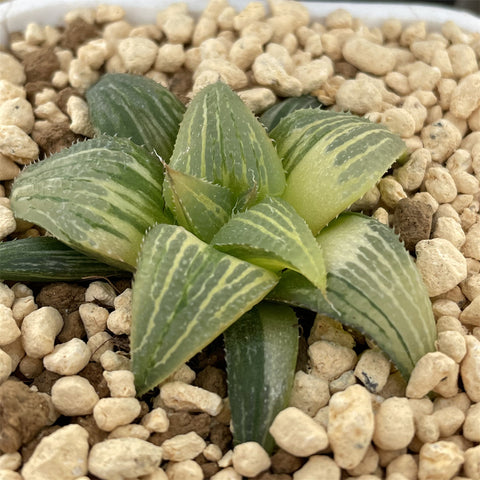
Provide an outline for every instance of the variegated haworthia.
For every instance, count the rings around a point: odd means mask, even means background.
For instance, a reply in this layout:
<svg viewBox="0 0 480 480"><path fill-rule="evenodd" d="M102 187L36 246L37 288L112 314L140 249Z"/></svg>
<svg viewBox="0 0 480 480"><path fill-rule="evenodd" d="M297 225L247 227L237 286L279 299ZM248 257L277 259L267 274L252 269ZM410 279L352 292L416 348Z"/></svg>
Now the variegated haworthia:
<svg viewBox="0 0 480 480"><path fill-rule="evenodd" d="M313 108L311 98L292 99L264 114L266 130L228 86L219 82L208 86L195 96L182 119L183 109L169 94L149 85L144 88L140 77L111 74L86 93L97 132L117 133L133 139L105 136L82 142L25 170L15 182L10 200L16 216L37 223L70 247L113 266L134 271L131 349L137 392L141 394L154 387L236 321L227 334L227 353L232 414L239 441L255 439L269 446L268 426L272 413L286 403L294 370L296 327L293 313L286 307L260 303L264 299L323 312L362 331L380 346L407 378L418 357L433 349L435 327L428 298L410 258L391 231L372 219L354 215L338 215L367 191L405 150L403 142L385 128L356 117ZM253 385L265 385L265 389L256 388L255 415L247 416L245 392ZM82 258L58 255L52 272L60 270L62 262L79 261L79 271L89 263ZM277 372L263 370L275 357ZM124 103L114 103L115 92L121 92ZM0 266L0 278L7 278L8 271ZM123 120L120 129L113 118L116 114ZM248 347L240 348L244 334ZM155 145L157 128L161 144ZM241 371L247 361L248 372Z"/></svg>

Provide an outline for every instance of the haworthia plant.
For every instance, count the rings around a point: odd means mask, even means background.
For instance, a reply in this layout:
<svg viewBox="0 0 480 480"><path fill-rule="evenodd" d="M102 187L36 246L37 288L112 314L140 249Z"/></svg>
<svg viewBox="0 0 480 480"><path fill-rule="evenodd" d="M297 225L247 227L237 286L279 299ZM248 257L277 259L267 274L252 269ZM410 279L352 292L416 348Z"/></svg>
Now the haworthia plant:
<svg viewBox="0 0 480 480"><path fill-rule="evenodd" d="M197 238L182 227L170 225L157 225L146 236L134 281L132 315L136 320L132 328L131 343L136 387L139 394L144 393L173 373L178 366L189 359L263 298L277 284L278 278L274 273L220 252Z"/></svg>
<svg viewBox="0 0 480 480"><path fill-rule="evenodd" d="M285 275L278 286L271 294L269 298L329 315L354 328L372 339L391 359L406 379L416 363L426 350L434 350L435 324L431 306L426 289L410 256L391 229L371 218L359 214L349 213L341 215L319 234L317 239L323 250L328 276L327 301L311 283L295 274Z"/></svg>
<svg viewBox="0 0 480 480"><path fill-rule="evenodd" d="M283 119L270 133L276 144L278 153L284 160L284 165L287 175L287 186L283 196L307 222L315 235L329 222L375 185L378 180L395 160L405 154L406 148L401 138L392 136L386 127L352 115L316 109L302 109L294 112Z"/></svg>
<svg viewBox="0 0 480 480"><path fill-rule="evenodd" d="M225 333L225 340L228 386L233 428L236 442L255 441L264 446L269 453L273 450L274 442L267 430L280 410L287 407L294 378L294 371L297 358L299 332L295 312L290 308L265 302L253 308L230 327Z"/></svg>
<svg viewBox="0 0 480 480"><path fill-rule="evenodd" d="M89 114L97 134L103 134L128 138L138 145L143 146L151 153L156 152L163 160L168 160L172 154L175 140L181 120L185 111L185 107L169 90L153 80L140 76L125 74L104 74L99 81L86 92L86 96L89 106Z"/></svg>
<svg viewBox="0 0 480 480"><path fill-rule="evenodd" d="M165 211L162 193L163 167L157 158L127 139L101 136L95 139L79 143L25 169L14 183L10 199L13 210L18 217L40 225L61 241L82 252L121 269L134 270L144 233L154 223L168 223L172 221L170 214Z"/></svg>
<svg viewBox="0 0 480 480"><path fill-rule="evenodd" d="M346 206L359 199L406 150L402 140L383 127L356 117L308 107L303 99L291 100L264 115L271 136L228 86L219 82L206 87L194 97L177 129L181 108L177 109L170 129L160 114L173 109L169 95L144 87L138 77L132 77L130 98L128 76L113 74L86 94L97 132L118 133L100 113L103 109L124 118L120 135L134 139L141 129L140 146L126 138L103 136L83 142L26 169L14 183L11 200L15 215L39 224L65 244L114 267L134 271L131 352L137 390L140 395L154 387L257 304L257 308L227 334L232 414L241 441L256 438L269 447L268 424L274 411L285 403L294 369L292 339L281 319L294 320L289 310L260 304L267 294L271 300L323 312L362 331L381 347L407 378L418 357L433 349L434 327L429 300L410 258L391 231L376 221L356 215L339 215ZM255 318L251 341L257 345L247 360L264 364L288 351L288 358L274 381L261 368L249 368L248 382L270 385L256 401L255 411L263 414L245 417L245 397L240 386L244 359L232 341ZM150 153L152 137L143 110L154 116L174 153ZM114 103L115 91L124 92L125 104ZM276 381L283 385L281 394L272 390ZM0 278L7 279L8 271L0 269ZM105 87L107 94L97 95Z"/></svg>

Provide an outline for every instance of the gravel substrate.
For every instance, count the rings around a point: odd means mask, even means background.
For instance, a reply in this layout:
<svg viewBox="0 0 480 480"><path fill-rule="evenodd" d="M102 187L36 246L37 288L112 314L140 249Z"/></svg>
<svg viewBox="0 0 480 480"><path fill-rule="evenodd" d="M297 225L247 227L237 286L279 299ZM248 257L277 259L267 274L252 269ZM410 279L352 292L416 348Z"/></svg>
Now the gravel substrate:
<svg viewBox="0 0 480 480"><path fill-rule="evenodd" d="M0 52L0 236L5 241L45 234L36 226L14 218L8 196L12 182L25 165L93 135L83 94L105 72L127 72L145 75L170 88L185 104L204 86L220 79L230 85L257 115L282 98L310 93L332 109L348 111L385 124L404 139L411 156L405 165L391 169L373 189L352 207L394 227L415 259L430 295L437 324L437 350L421 358L406 385L385 356L365 339L328 318L302 319L305 335L290 406L276 417L271 432L280 448L270 457L255 442L232 446L223 348L220 338L159 387L142 398L136 398L128 351L131 316L131 279L77 283L27 284L0 283L0 480L136 479L147 480L233 480L245 477L266 480L335 480L351 478L366 480L480 480L480 70L480 33L465 32L449 21L438 31L429 31L425 21L406 25L392 18L377 28L368 28L343 9L329 14L322 22L312 21L305 7L295 2L250 3L238 13L224 0L211 0L200 18L194 18L181 3L159 12L155 24L135 26L125 21L123 8L107 5L69 12L65 28L44 27L31 22L24 32L12 34L8 51Z"/></svg>

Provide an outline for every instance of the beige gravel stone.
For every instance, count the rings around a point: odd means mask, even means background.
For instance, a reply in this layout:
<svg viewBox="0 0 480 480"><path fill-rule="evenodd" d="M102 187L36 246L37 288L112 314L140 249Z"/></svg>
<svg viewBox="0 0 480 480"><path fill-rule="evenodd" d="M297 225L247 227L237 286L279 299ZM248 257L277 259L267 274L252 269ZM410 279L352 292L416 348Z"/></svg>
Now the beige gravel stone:
<svg viewBox="0 0 480 480"><path fill-rule="evenodd" d="M63 375L74 375L81 371L89 362L91 355L91 351L85 342L78 338L74 338L66 343L56 345L52 353L45 356L43 360L44 365L47 370Z"/></svg>
<svg viewBox="0 0 480 480"><path fill-rule="evenodd" d="M162 449L149 442L134 438L121 438L119 439L110 439L96 444L91 448L88 460L88 468L91 473L103 480L124 480L130 478L134 478L154 472L159 466L162 459Z"/></svg>
<svg viewBox="0 0 480 480"><path fill-rule="evenodd" d="M295 456L307 457L320 451L328 446L328 438L324 428L304 412L295 407L288 407L280 412L275 418L269 430L278 445L285 450Z"/></svg>
<svg viewBox="0 0 480 480"><path fill-rule="evenodd" d="M308 374L300 370L295 375L294 383L290 399L290 406L296 407L313 417L320 408L328 404L330 396L328 381L314 375Z"/></svg>
<svg viewBox="0 0 480 480"><path fill-rule="evenodd" d="M68 480L74 480L81 476L87 474L88 438L88 432L82 427L76 424L73 424L62 427L46 437L42 438L29 459L24 465L21 471L24 480L50 480L53 478Z"/></svg>
<svg viewBox="0 0 480 480"><path fill-rule="evenodd" d="M232 462L235 471L244 476L249 477L254 477L269 468L271 464L271 461L269 456L262 446L256 442L248 442L242 443L234 447L233 451Z"/></svg>
<svg viewBox="0 0 480 480"><path fill-rule="evenodd" d="M206 446L205 440L194 432L188 432L190 433L178 435L166 440L162 443L163 459L170 460L177 462L194 459L196 457L201 453Z"/></svg>
<svg viewBox="0 0 480 480"><path fill-rule="evenodd" d="M416 249L417 260L416 264L427 288L430 297L436 296L449 291L467 277L467 265L464 256L456 249L454 245L447 240L440 238L436 238L429 240L422 240L416 244Z"/></svg>
<svg viewBox="0 0 480 480"><path fill-rule="evenodd" d="M465 391L469 397L474 402L480 402L480 341L472 335L468 335L466 338L467 352L461 363L460 372Z"/></svg>
<svg viewBox="0 0 480 480"><path fill-rule="evenodd" d="M15 341L20 337L21 333L13 316L13 313L11 309L0 303L0 346L4 346L9 344Z"/></svg>
<svg viewBox="0 0 480 480"><path fill-rule="evenodd" d="M296 480L340 480L341 476L341 472L340 469L330 457L322 455L312 455L302 467L293 474L293 479Z"/></svg>
<svg viewBox="0 0 480 480"><path fill-rule="evenodd" d="M329 381L339 377L343 373L353 368L357 359L356 353L352 349L327 341L320 340L310 345L308 352L312 368L312 374Z"/></svg>
<svg viewBox="0 0 480 480"><path fill-rule="evenodd" d="M363 387L359 385L354 385L341 392L335 393L332 397L329 404L328 433L328 440L333 451L336 464L340 467L346 469L350 469L356 467L362 460L371 442L374 430L374 418L370 393Z"/></svg>
<svg viewBox="0 0 480 480"><path fill-rule="evenodd" d="M163 384L160 390L160 397L165 405L176 410L190 411L194 412L202 411L214 416L219 414L223 406L221 397L213 392L181 382L177 381L167 383Z"/></svg>
<svg viewBox="0 0 480 480"><path fill-rule="evenodd" d="M119 426L129 424L140 414L141 408L140 402L135 398L101 398L95 405L93 412L94 419L100 429L110 432Z"/></svg>
<svg viewBox="0 0 480 480"><path fill-rule="evenodd" d="M452 478L459 470L464 460L464 455L457 445L452 442L442 441L424 444L420 450L419 457L419 463L418 476L419 480L447 480Z"/></svg>
<svg viewBox="0 0 480 480"><path fill-rule="evenodd" d="M75 375L70 375L58 379L52 387L52 391L51 395L53 404L57 410L63 415L73 416L80 415L87 415L91 414L95 406L99 400L99 398L94 388L86 378Z"/></svg>

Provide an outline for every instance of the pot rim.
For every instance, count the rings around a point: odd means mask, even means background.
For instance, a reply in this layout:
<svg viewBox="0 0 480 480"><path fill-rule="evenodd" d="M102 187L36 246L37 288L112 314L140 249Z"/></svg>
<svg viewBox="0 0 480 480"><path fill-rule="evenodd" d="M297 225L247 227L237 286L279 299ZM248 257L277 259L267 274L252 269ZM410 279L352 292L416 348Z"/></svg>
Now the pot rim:
<svg viewBox="0 0 480 480"><path fill-rule="evenodd" d="M171 0L44 0L40 3L36 0L10 0L0 5L0 46L7 46L9 33L22 30L32 21L45 25L62 25L64 16L68 11L80 8L91 8L103 4L121 5L126 10L126 19L137 24L154 22L156 13L167 6L176 2ZM390 18L395 18L405 22L411 22L424 20L428 22L429 27L438 29L444 22L452 20L462 29L473 32L480 32L480 17L468 12L447 7L415 4L359 2L302 2L310 11L312 18L321 19L335 9L343 8L351 12L353 16L362 20L369 26L378 26L381 22ZM192 13L199 14L207 4L209 0L184 0ZM246 6L247 0L229 0L230 5L239 10Z"/></svg>

